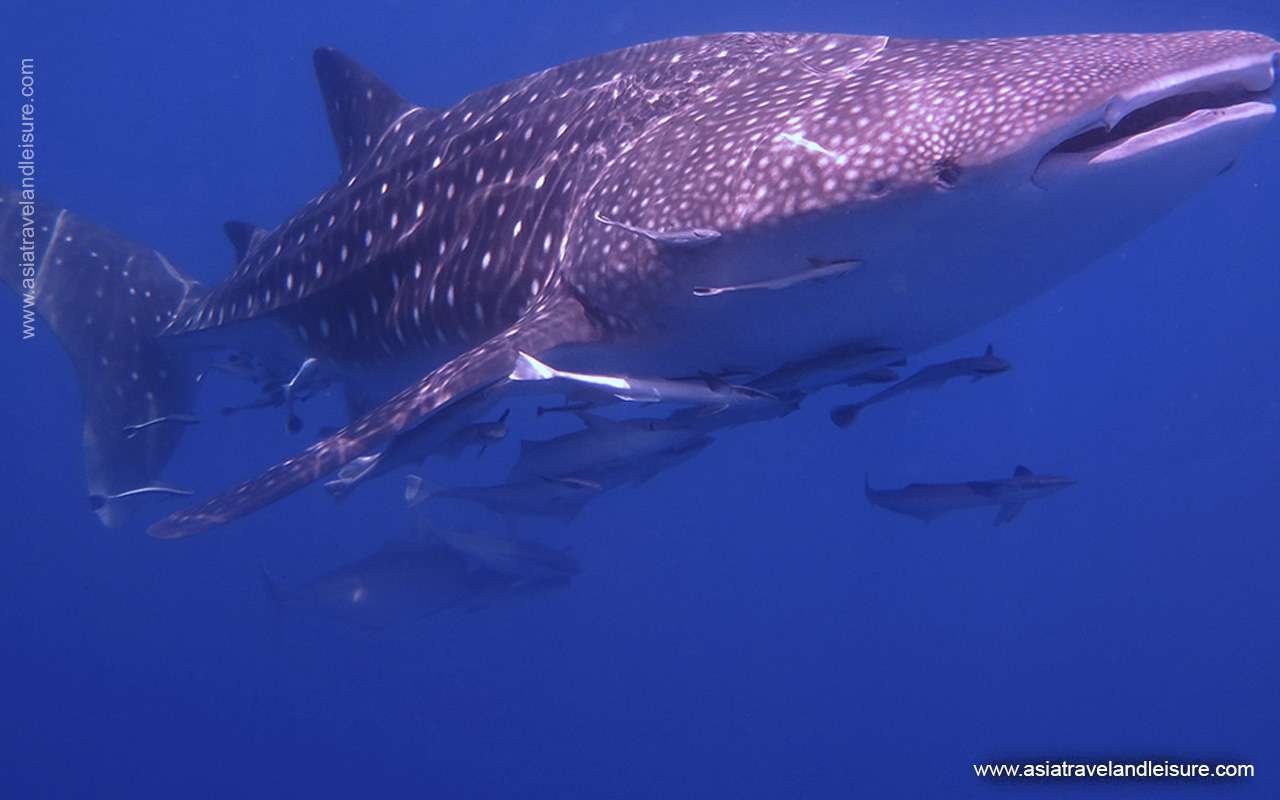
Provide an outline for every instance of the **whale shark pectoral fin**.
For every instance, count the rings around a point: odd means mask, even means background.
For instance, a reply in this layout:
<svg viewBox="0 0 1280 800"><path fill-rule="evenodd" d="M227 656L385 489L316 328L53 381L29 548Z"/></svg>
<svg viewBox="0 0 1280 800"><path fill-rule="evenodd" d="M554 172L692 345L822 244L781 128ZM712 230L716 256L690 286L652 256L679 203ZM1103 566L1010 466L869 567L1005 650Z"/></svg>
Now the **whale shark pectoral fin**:
<svg viewBox="0 0 1280 800"><path fill-rule="evenodd" d="M595 341L599 331L578 301L566 293L553 293L537 304L508 329L452 359L351 424L252 479L197 506L171 514L147 529L153 537L171 539L193 535L236 519L283 498L369 452L458 399L501 382L510 374L518 353L543 353L563 344Z"/></svg>

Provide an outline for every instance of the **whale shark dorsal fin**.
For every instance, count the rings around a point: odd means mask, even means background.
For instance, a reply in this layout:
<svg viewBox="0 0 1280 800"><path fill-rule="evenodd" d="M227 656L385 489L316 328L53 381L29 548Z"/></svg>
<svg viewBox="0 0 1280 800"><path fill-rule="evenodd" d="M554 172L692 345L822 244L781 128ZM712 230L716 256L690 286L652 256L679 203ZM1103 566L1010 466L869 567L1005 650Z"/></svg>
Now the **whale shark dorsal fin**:
<svg viewBox="0 0 1280 800"><path fill-rule="evenodd" d="M338 151L342 174L350 173L363 162L390 126L414 107L387 84L367 69L337 50L330 48L318 48L313 56L315 70Z"/></svg>
<svg viewBox="0 0 1280 800"><path fill-rule="evenodd" d="M1029 468L1023 465L1018 465L1013 472L1014 477L1029 477L1034 473Z"/></svg>
<svg viewBox="0 0 1280 800"><path fill-rule="evenodd" d="M235 263L240 264L246 256L267 234L266 230L251 223L235 220L230 220L224 223L224 231L234 250Z"/></svg>

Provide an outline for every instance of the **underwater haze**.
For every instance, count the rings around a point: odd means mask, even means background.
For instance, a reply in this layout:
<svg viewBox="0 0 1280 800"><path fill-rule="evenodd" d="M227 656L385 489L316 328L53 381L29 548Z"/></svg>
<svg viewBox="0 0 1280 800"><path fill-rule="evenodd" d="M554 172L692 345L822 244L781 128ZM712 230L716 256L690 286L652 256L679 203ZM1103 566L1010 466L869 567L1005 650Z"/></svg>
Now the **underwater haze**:
<svg viewBox="0 0 1280 800"><path fill-rule="evenodd" d="M71 362L44 321L23 341L18 299L4 291L0 595L0 798L235 797L631 798L1280 797L1280 589L1276 505L1280 490L1280 241L1280 126L1273 122L1225 173L1077 275L981 328L917 354L899 372L982 354L989 343L1011 370L892 398L841 430L827 412L883 386L809 398L797 412L691 444L651 479L594 497L572 521L478 512L449 497L407 511L402 471L337 502L316 485L224 528L177 542L147 537L145 525L189 502L161 497L122 528L104 529L87 504L80 393ZM0 40L9 68L4 137L17 142L20 57L36 63L39 198L156 250L206 285L217 285L233 267L224 220L274 227L333 184L339 163L311 66L315 47L337 47L419 105L444 109L471 92L574 59L661 38L728 31L806 31L952 39L1050 34L1240 29L1280 38L1280 7L1272 0L1047 3L849 2L359 2L82 5L54 0L8 9ZM548 589L521 578L395 624L358 625L298 610L280 596L422 532L427 520L545 544L450 562L448 577L473 592L475 572L569 556L575 564ZM222 416L217 409L250 396L213 378L163 482L208 496L253 476L346 421L341 392L322 393L302 406L303 431L290 434L278 409ZM1251 764L1257 774L1243 779L988 779L975 776L975 764L1062 761ZM505 441L425 467L432 484L455 486L495 480L525 437L574 431L569 415L536 415L532 401L513 404ZM986 503L925 522L869 502L863 483L885 490L914 483L967 485ZM1016 466L1076 482L1016 508L1007 524L992 525ZM13 156L0 185L18 185Z"/></svg>

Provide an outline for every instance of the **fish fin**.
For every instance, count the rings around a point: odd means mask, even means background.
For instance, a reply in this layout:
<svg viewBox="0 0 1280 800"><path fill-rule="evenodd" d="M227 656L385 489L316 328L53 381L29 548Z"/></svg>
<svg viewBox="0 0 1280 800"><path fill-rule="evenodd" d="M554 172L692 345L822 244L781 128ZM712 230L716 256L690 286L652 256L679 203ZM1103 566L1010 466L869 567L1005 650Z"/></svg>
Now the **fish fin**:
<svg viewBox="0 0 1280 800"><path fill-rule="evenodd" d="M287 496L387 442L402 431L416 425L453 401L495 384L510 374L519 353L550 351L561 344L593 342L600 332L581 304L567 291L554 291L544 297L508 329L452 359L329 438L314 443L304 451L231 490L209 500L202 505L169 515L151 526L148 533L159 538L179 538L199 533L243 516Z"/></svg>
<svg viewBox="0 0 1280 800"><path fill-rule="evenodd" d="M382 458L382 453L357 457L339 470L337 478L324 484L324 488L337 500L342 500L368 476Z"/></svg>
<svg viewBox="0 0 1280 800"><path fill-rule="evenodd" d="M185 425L155 425L126 436L125 427L141 420L193 412L196 373L185 354L161 336L175 312L205 291L177 270L160 253L89 222L69 211L27 202L19 191L0 188L0 279L18 294L23 314L36 312L53 331L72 363L82 393L84 453L89 493L105 498L134 487L153 484L175 450ZM128 515L123 505L107 499L96 513L109 528L122 524ZM33 322L30 336L40 335Z"/></svg>
<svg viewBox="0 0 1280 800"><path fill-rule="evenodd" d="M1004 504L1000 507L992 524L998 526L1010 522L1021 512L1026 504L1022 502Z"/></svg>
<svg viewBox="0 0 1280 800"><path fill-rule="evenodd" d="M704 382L708 389L714 392L726 392L731 390L731 385L721 377L706 371L700 371L698 375L698 379Z"/></svg>
<svg viewBox="0 0 1280 800"><path fill-rule="evenodd" d="M386 83L366 68L333 48L318 48L313 55L315 72L323 97L330 125L338 151L342 174L348 174L360 167L394 122L415 108Z"/></svg>
<svg viewBox="0 0 1280 800"><path fill-rule="evenodd" d="M547 476L539 476L542 480L553 483L557 483L572 488L596 492L604 490L603 485L596 481L584 478L580 478L571 476Z"/></svg>
<svg viewBox="0 0 1280 800"><path fill-rule="evenodd" d="M853 424L862 408L861 404L856 403L838 406L832 409L830 413L830 417L833 423L841 428L848 428Z"/></svg>
<svg viewBox="0 0 1280 800"><path fill-rule="evenodd" d="M511 371L507 376L510 381L534 381L554 379L558 374L556 370L526 352L517 352L515 363Z"/></svg>
<svg viewBox="0 0 1280 800"><path fill-rule="evenodd" d="M223 224L224 231L234 250L235 264L240 264L246 257L251 250L267 236L268 232L264 229L251 223L235 220L229 220Z"/></svg>
<svg viewBox="0 0 1280 800"><path fill-rule="evenodd" d="M439 491L437 487L418 475L411 474L406 477L404 493L404 499L407 506L411 508L427 501Z"/></svg>
<svg viewBox="0 0 1280 800"><path fill-rule="evenodd" d="M1034 474L1031 469L1023 465L1018 465L1013 472L1013 477L1029 477Z"/></svg>
<svg viewBox="0 0 1280 800"><path fill-rule="evenodd" d="M710 405L699 407L696 416L700 418L704 418L714 416L723 412L729 409L730 405L726 403Z"/></svg>
<svg viewBox="0 0 1280 800"><path fill-rule="evenodd" d="M510 414L511 409L507 407L498 418L496 422L500 424L506 422Z"/></svg>
<svg viewBox="0 0 1280 800"><path fill-rule="evenodd" d="M780 400L779 396L771 392L746 385L734 384L728 384L728 389L738 394L763 400L776 402Z"/></svg>

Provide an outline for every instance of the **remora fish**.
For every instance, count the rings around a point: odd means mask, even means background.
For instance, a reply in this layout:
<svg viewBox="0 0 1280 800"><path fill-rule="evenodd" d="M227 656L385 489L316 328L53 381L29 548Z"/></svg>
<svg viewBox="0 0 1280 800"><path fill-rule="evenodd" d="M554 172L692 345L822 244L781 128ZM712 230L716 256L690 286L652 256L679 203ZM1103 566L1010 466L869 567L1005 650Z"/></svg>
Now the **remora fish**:
<svg viewBox="0 0 1280 800"><path fill-rule="evenodd" d="M524 352L517 354L515 367L507 378L514 382L548 381L563 382L577 389L587 389L608 397L633 402L670 403L701 406L709 409L709 413L721 411L731 407L752 404L775 404L780 401L775 395L752 387L734 385L713 377L683 380L675 380L581 373L555 369Z"/></svg>
<svg viewBox="0 0 1280 800"><path fill-rule="evenodd" d="M664 471L686 461L711 444L714 438L704 434L689 441L627 461L613 461L593 465L580 475L542 476L515 479L503 484L466 487L436 487L415 474L406 479L405 500L411 508L432 498L452 498L477 503L497 513L554 517L566 521L574 519L589 501L605 491L625 485L639 486Z"/></svg>
<svg viewBox="0 0 1280 800"><path fill-rule="evenodd" d="M904 354L897 349L862 343L853 343L840 346L814 356L791 362L749 383L753 387L771 392L794 391L807 395L830 386L847 382L855 377L869 374L874 381L878 373L903 360Z"/></svg>
<svg viewBox="0 0 1280 800"><path fill-rule="evenodd" d="M524 587L565 585L580 573L579 563L565 550L551 548L533 541L477 530L458 530L428 526L423 534L456 551L475 568L511 578L518 585Z"/></svg>
<svg viewBox="0 0 1280 800"><path fill-rule="evenodd" d="M579 570L569 554L529 542L492 536L469 539L463 534L425 536L423 540L390 541L375 553L294 588L287 588L264 571L263 577L269 595L279 605L287 609L321 614L364 629L381 630L454 608L476 608L519 593L567 585Z"/></svg>
<svg viewBox="0 0 1280 800"><path fill-rule="evenodd" d="M510 409L506 409L496 420L470 423L457 430L444 441L436 454L448 458L457 458L470 449L475 448L481 456L489 445L502 441L508 433L508 425L507 420L510 414Z"/></svg>
<svg viewBox="0 0 1280 800"><path fill-rule="evenodd" d="M181 414L170 414L123 427L122 432L126 438L132 438L141 432L155 425L169 424L190 425L197 424L201 421L193 416Z"/></svg>
<svg viewBox="0 0 1280 800"><path fill-rule="evenodd" d="M411 508L434 498L456 499L476 503L497 513L554 517L567 522L575 519L587 502L606 488L601 484L590 479L571 477L537 477L500 484L481 486L439 487L416 475L406 477L405 502Z"/></svg>
<svg viewBox="0 0 1280 800"><path fill-rule="evenodd" d="M634 419L616 420L580 411L576 413L585 428L546 440L522 440L518 459L510 471L508 480L515 481L539 477L589 476L620 463L633 463L644 460L662 452L680 448L704 436L703 432L693 427L660 419Z"/></svg>
<svg viewBox="0 0 1280 800"><path fill-rule="evenodd" d="M325 483L325 488L337 498L344 497L359 485L403 467L420 464L431 454L442 454L462 437L468 437L474 425L486 423L471 423L470 420L485 412L496 400L493 392L485 390L473 393L453 403L415 427L408 429L393 438L384 450L374 454L357 457L343 466L335 479ZM499 423L501 434L505 436L505 413ZM498 429L488 428L489 434L495 434Z"/></svg>
<svg viewBox="0 0 1280 800"><path fill-rule="evenodd" d="M48 321L68 350L84 388L89 491L100 496L154 482L179 438L177 426L156 426L126 441L123 425L190 410L193 378L184 344L210 334L251 352L292 349L294 364L315 356L370 394L399 391L349 425L238 487L152 525L151 534L169 538L191 535L246 515L374 451L453 401L507 376L521 351L574 372L623 375L694 374L732 363L759 374L856 339L879 341L911 354L963 334L1042 293L1139 231L1233 163L1275 114L1271 96L1280 43L1257 33L1221 31L1142 35L1077 35L955 41L830 34L754 33L683 37L592 56L477 92L443 112L412 105L372 74L330 49L316 52L316 66L342 163L338 182L272 231L235 227L238 262L227 282L199 288L154 251L14 192L0 195L0 274ZM813 263L858 265L831 281Z"/></svg>
<svg viewBox="0 0 1280 800"><path fill-rule="evenodd" d="M867 407L913 391L928 388L937 388L954 378L969 377L975 381L1010 370L1009 362L994 355L992 346L988 345L983 355L978 357L958 359L925 367L909 377L879 392L860 402L838 406L830 412L831 419L838 427L847 428L852 424L860 412Z"/></svg>
<svg viewBox="0 0 1280 800"><path fill-rule="evenodd" d="M1073 485L1075 481L1066 477L1050 475L1037 475L1025 466L1017 466L1012 478L949 484L911 484L901 489L889 490L877 490L870 487L869 478L864 485L866 497L872 504L928 522L949 511L995 505L1000 507L993 524L1004 524L1015 518L1028 501L1047 496Z"/></svg>

